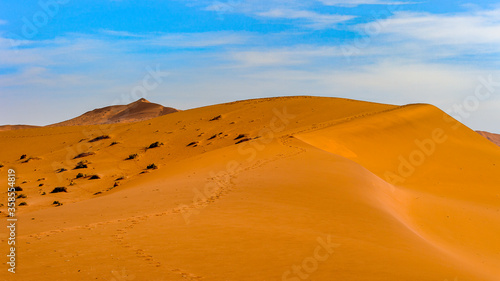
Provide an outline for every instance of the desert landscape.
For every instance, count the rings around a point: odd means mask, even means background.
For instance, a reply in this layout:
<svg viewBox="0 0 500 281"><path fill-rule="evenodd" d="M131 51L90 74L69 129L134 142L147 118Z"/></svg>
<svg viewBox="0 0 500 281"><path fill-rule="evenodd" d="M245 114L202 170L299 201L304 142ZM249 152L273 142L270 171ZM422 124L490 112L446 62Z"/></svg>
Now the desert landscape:
<svg viewBox="0 0 500 281"><path fill-rule="evenodd" d="M94 110L73 119L53 125L31 128L5 127L0 136L2 174L15 169L17 215L16 274L0 271L0 280L314 280L500 280L500 147L498 135L473 131L434 106L427 104L391 105L339 98L296 96L245 100L185 110L170 109L143 99L130 104ZM9 232L0 232L2 253L9 253ZM8 217L7 203L0 207L2 217ZM7 202L8 192L1 192L0 202ZM1 177L0 184L7 187L7 177Z"/></svg>
<svg viewBox="0 0 500 281"><path fill-rule="evenodd" d="M500 0L452 1L369 0L265 0L106 1L30 0L0 3L0 218L4 219L0 230L1 281L462 281L500 281L500 35Z"/></svg>

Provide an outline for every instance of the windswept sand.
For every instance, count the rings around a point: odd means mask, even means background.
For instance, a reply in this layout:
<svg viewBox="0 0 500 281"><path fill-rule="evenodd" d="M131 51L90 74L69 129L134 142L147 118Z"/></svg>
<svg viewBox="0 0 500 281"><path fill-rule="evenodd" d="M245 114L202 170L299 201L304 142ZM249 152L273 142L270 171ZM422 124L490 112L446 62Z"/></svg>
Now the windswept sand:
<svg viewBox="0 0 500 281"><path fill-rule="evenodd" d="M466 280L497 281L500 273L500 148L430 105L395 106L342 99L309 97L289 97L243 101L188 110L137 123L87 126L50 127L0 132L2 174L9 168L16 168L18 182L27 198L17 200L29 204L18 208L18 266L16 275L7 272L7 265L0 273L0 280L315 280ZM7 233L2 231L0 250L7 254ZM88 168L73 170L75 164L86 159ZM49 193L56 187L67 187L68 193ZM163 143L159 147L145 149L155 142ZM159 169L145 170L153 162ZM87 152L94 154L74 159L78 155ZM7 202L6 193L1 193L0 200ZM90 142L103 134L110 137ZM51 205L56 200L64 204L58 207ZM74 179L79 172L88 177ZM2 186L7 184L5 176L0 179ZM124 160L135 153L137 158ZM88 179L95 174L101 179Z"/></svg>

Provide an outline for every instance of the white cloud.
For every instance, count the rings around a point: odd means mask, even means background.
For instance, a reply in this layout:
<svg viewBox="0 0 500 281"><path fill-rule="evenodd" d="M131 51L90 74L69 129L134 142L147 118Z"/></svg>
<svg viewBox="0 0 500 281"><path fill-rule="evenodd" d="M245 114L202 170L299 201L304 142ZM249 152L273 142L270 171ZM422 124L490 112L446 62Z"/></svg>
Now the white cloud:
<svg viewBox="0 0 500 281"><path fill-rule="evenodd" d="M302 46L287 47L270 49L247 50L233 51L229 53L230 59L234 60L236 64L234 67L259 67L266 66L271 67L273 66L278 67L294 65L309 65L315 62L315 60L323 60L327 58L343 58L343 53L339 47L319 46L302 45Z"/></svg>
<svg viewBox="0 0 500 281"><path fill-rule="evenodd" d="M326 14L322 14L311 11L303 10L279 9L275 9L264 12L257 13L258 16L263 17L279 19L283 19L304 20L306 26L311 28L318 29L328 28L333 27L337 24L341 22L347 21L356 17L347 15Z"/></svg>
<svg viewBox="0 0 500 281"><path fill-rule="evenodd" d="M0 19L0 25L4 25L8 23L6 20L4 20Z"/></svg>
<svg viewBox="0 0 500 281"><path fill-rule="evenodd" d="M390 35L394 38L400 38L417 40L439 45L461 45L500 44L500 10L492 10L492 11L468 13L451 15L440 15L424 13L399 12L390 18L378 21L380 29L380 34L385 34ZM494 47L498 50L498 45Z"/></svg>

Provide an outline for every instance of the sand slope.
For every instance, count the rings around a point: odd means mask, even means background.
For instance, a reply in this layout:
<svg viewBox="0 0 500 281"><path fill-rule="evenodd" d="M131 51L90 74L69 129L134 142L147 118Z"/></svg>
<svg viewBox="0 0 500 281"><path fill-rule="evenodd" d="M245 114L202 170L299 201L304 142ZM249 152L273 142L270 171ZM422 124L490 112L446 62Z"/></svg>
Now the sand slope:
<svg viewBox="0 0 500 281"><path fill-rule="evenodd" d="M449 117L435 107L427 105L394 106L341 99L308 97L250 100L183 111L139 123L92 126L41 128L0 133L0 146L10 148L1 155L2 172L11 167L16 169L23 192L28 206L19 207L19 268L15 277L0 271L0 279L13 280L427 280L498 280L500 260L500 240L496 237L500 230L500 148ZM101 179L75 178L78 173L99 175ZM67 187L68 193L48 193L56 186ZM72 170L81 160L87 160L88 168ZM6 252L5 234L1 233L1 250ZM156 141L164 144L155 148L145 149ZM54 199L63 202L62 207L51 206ZM72 159L83 152L95 153L81 158ZM145 170L153 162L159 169ZM130 154L138 154L133 160L125 160ZM92 141L103 134L110 137ZM55 172L63 167L68 171ZM0 199L6 202L6 193Z"/></svg>
<svg viewBox="0 0 500 281"><path fill-rule="evenodd" d="M499 146L500 146L500 135L487 132L483 131L478 131L479 134L491 141Z"/></svg>

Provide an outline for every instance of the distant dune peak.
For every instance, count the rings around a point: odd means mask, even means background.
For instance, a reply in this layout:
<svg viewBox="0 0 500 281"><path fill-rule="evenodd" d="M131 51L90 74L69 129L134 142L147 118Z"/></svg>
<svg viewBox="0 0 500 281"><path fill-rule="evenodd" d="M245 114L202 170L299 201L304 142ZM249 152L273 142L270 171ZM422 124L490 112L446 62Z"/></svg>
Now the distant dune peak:
<svg viewBox="0 0 500 281"><path fill-rule="evenodd" d="M477 131L478 133L492 142L500 146L500 134L496 134L483 131Z"/></svg>
<svg viewBox="0 0 500 281"><path fill-rule="evenodd" d="M149 101L144 98L141 98L135 102L140 102L151 103Z"/></svg>
<svg viewBox="0 0 500 281"><path fill-rule="evenodd" d="M177 108L165 107L159 104L152 103L144 98L141 98L136 101L126 105L117 105L100 108L89 111L75 118L62 122L50 125L48 126L65 126L90 125L120 123L126 123L142 121L162 116L168 114L178 112Z"/></svg>

